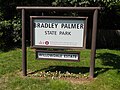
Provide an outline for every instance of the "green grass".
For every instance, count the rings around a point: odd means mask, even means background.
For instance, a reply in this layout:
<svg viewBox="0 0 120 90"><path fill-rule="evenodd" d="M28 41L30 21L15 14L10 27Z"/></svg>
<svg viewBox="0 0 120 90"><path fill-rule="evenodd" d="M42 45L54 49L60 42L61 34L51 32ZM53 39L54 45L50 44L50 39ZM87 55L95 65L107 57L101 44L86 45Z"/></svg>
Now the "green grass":
<svg viewBox="0 0 120 90"><path fill-rule="evenodd" d="M83 77L83 80L75 79L77 77L70 77L72 81L72 79L74 79L71 83L69 80L58 79L53 79L50 77L42 78L39 76L40 72L46 72L56 73L54 72L59 71L62 73L60 74L64 74L67 72L71 73L69 74L79 75L80 72L82 76L87 75L89 74L90 58L90 50L81 50L80 53L80 62L68 62L60 61L40 60L35 60L35 51L29 48L28 47L27 58L27 65L28 75L27 77L23 77L22 75L22 71L21 67L22 63L21 57L22 59L22 53L21 49L18 49L12 50L8 52L0 52L0 90L119 90L120 88L120 50L99 49L97 50L96 57L95 77L93 80L86 79L86 77ZM79 80L79 82L75 82L78 80ZM37 77L36 75L37 73Z"/></svg>

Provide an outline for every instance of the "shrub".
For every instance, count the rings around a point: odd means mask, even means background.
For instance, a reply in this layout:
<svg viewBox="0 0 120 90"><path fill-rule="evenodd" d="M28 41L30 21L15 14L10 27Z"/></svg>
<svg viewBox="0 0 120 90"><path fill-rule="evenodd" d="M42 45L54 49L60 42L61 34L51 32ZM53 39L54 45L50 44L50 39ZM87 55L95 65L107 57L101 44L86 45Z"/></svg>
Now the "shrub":
<svg viewBox="0 0 120 90"><path fill-rule="evenodd" d="M2 20L1 18L0 25L0 46L1 50L6 50L10 48L14 47L15 44L21 41L21 20L18 18L19 19L15 18L13 19L15 20Z"/></svg>

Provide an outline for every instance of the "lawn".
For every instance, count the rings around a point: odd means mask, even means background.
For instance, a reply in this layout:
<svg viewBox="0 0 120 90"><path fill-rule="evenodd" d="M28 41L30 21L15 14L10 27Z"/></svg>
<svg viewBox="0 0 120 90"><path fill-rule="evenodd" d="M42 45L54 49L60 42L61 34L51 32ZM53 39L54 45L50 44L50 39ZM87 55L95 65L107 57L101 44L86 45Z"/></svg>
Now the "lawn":
<svg viewBox="0 0 120 90"><path fill-rule="evenodd" d="M62 61L42 60L35 60L35 51L32 49L28 48L27 51L27 73L28 75L26 77L22 76L22 71L21 67L22 63L21 57L22 59L22 51L21 49L17 49L6 52L0 52L0 90L119 90L120 88L120 50L98 49L97 48L96 59L95 74L95 78L93 79L89 79L88 77L89 73L90 59L90 51L89 49L80 51L80 62L68 62Z"/></svg>

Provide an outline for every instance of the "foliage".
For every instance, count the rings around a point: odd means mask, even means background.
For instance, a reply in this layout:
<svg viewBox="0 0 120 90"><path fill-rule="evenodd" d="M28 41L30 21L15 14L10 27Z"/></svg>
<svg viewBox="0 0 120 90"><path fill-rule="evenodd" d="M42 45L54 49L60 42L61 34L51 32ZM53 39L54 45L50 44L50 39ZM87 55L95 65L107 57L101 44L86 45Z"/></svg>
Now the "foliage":
<svg viewBox="0 0 120 90"><path fill-rule="evenodd" d="M16 6L20 6L22 5L26 6L27 4L27 6L34 5L50 5L52 0L39 0L35 1L31 0L0 0L0 50L2 50L6 49L11 48L17 45L22 45L20 44L21 38L21 32L22 34L21 30L22 32L21 27L21 13L18 13L16 9ZM43 2L48 2L46 3ZM29 40L28 37L27 39Z"/></svg>
<svg viewBox="0 0 120 90"><path fill-rule="evenodd" d="M7 45L11 42L8 42L12 40L11 33L12 33L11 28L12 30L11 21L9 19L8 21L4 20L6 21L1 21L0 24L0 40L1 44L0 42L0 47L6 47L6 45Z"/></svg>
<svg viewBox="0 0 120 90"><path fill-rule="evenodd" d="M21 26L22 28L21 23L21 19L16 17L15 17L13 21L12 22L12 26L14 31L13 32L13 38L14 36L13 41L15 42L19 42L17 41L21 40Z"/></svg>
<svg viewBox="0 0 120 90"><path fill-rule="evenodd" d="M103 8L105 9L100 12L99 25L100 25L99 28L110 29L108 28L114 29L118 29L120 28L119 24L120 25L119 19L117 18L120 18L120 1L118 0L56 0L51 4L54 6L70 6L81 7L85 7L89 6L93 7L97 6L95 7L105 7ZM107 19L108 18L110 19Z"/></svg>
<svg viewBox="0 0 120 90"><path fill-rule="evenodd" d="M103 28L112 30L113 28L113 30L116 29L120 29L120 24L119 20L120 16L120 1L118 2L113 2L105 3L104 7L106 8L101 12L99 22L100 22L100 26L104 27Z"/></svg>
<svg viewBox="0 0 120 90"><path fill-rule="evenodd" d="M8 46L8 45L12 45L16 43L18 43L20 46L21 34L21 12L17 12L16 7L17 6L57 6L62 6L69 7L67 6L80 7L88 7L86 6L96 7L94 6L104 7L104 10L100 11L99 13L98 28L103 29L117 30L120 29L120 24L119 20L120 16L120 1L118 0L0 0L0 34L0 48L2 48L2 49ZM48 12L44 14L47 15L64 15L77 16L80 14L78 13L71 12L64 14L60 12ZM91 27L91 22L88 22L88 26L90 25ZM27 39L29 42L29 36L28 34ZM90 21L92 20L91 16L88 21L90 20ZM39 13L34 14L37 15L39 15ZM27 21L29 21L29 18L27 18ZM27 25L29 25L29 22L27 22ZM113 47L115 45L113 41ZM104 40L107 41L109 40ZM101 39L100 41L102 41ZM29 14L28 15L29 17ZM99 38L100 40L100 37ZM104 44L103 45L104 47Z"/></svg>
<svg viewBox="0 0 120 90"><path fill-rule="evenodd" d="M14 18L14 20L4 20L0 21L0 46L1 50L8 50L6 49L14 47L15 43L19 43L17 42L21 40L21 20L18 18Z"/></svg>
<svg viewBox="0 0 120 90"><path fill-rule="evenodd" d="M86 6L91 3L88 2L90 1L84 0L80 0L82 1L78 0L56 0L51 4L54 6Z"/></svg>

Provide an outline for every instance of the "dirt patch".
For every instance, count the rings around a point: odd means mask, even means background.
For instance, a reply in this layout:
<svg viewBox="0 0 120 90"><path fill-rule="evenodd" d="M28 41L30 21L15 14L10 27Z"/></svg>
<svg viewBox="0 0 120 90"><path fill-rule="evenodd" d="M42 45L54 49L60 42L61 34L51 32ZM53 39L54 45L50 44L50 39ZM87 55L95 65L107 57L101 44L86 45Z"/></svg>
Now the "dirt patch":
<svg viewBox="0 0 120 90"><path fill-rule="evenodd" d="M63 80L69 82L73 84L86 84L91 82L95 80L91 78L60 78L60 80Z"/></svg>
<svg viewBox="0 0 120 90"><path fill-rule="evenodd" d="M95 79L94 78L84 77L85 76L81 77L77 77L79 76L77 74L76 77L72 77L72 74L70 77L70 74L68 78L67 74L65 78L64 76L59 77L59 75L57 76L47 76L48 74L46 76L46 73L40 73L42 74L38 73L33 74L29 73L27 76L29 79L29 77L35 79L39 79L44 80L48 79L55 80L61 80L74 84L88 84L94 81ZM19 72L15 75L19 75L20 77L25 78L22 74L22 72Z"/></svg>

